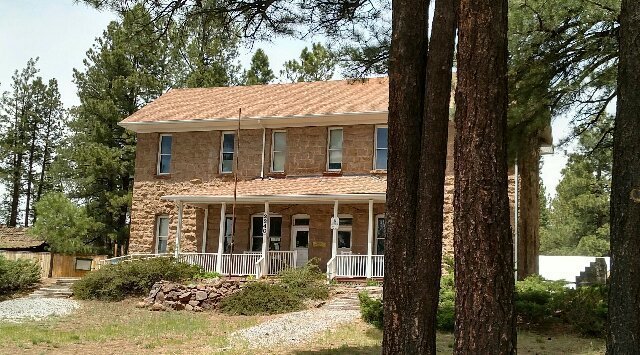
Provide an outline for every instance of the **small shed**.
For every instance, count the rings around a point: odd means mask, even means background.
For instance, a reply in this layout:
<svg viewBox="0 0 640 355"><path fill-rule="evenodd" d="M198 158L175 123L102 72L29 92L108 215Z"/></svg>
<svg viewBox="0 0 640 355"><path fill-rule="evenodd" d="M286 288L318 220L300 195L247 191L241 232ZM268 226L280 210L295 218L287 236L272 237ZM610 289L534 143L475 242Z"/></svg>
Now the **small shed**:
<svg viewBox="0 0 640 355"><path fill-rule="evenodd" d="M28 228L20 227L11 227L0 225L0 250L18 252L16 251L27 252L45 252L47 245L45 241L37 239L27 234Z"/></svg>

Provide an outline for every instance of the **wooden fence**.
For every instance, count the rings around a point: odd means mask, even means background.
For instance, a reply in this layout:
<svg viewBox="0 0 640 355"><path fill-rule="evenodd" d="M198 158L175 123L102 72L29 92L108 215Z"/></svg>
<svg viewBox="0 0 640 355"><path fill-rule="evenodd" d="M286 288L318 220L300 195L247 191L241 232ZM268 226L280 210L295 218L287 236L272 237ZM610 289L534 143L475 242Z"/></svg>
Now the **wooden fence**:
<svg viewBox="0 0 640 355"><path fill-rule="evenodd" d="M36 252L14 251L0 251L0 255L4 256L6 259L11 260L25 259L33 261L39 264L41 268L41 277L46 278L50 276L51 270L51 265L52 257L51 253L47 252Z"/></svg>
<svg viewBox="0 0 640 355"><path fill-rule="evenodd" d="M75 255L53 254L45 252L0 251L0 254L9 260L26 259L31 260L39 264L41 268L41 274L42 278L46 278L51 277L55 278L62 277L82 277L89 271L97 268L98 263L107 257L104 255Z"/></svg>

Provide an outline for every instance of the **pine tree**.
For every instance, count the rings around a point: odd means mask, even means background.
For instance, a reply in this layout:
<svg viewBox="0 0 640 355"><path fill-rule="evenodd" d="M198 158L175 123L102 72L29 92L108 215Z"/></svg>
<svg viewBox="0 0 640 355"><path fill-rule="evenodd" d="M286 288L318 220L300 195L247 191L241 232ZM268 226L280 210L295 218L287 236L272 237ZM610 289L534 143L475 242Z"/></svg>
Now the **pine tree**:
<svg viewBox="0 0 640 355"><path fill-rule="evenodd" d="M244 81L245 85L267 84L274 80L275 76L272 70L270 69L268 56L266 54L262 49L258 49L253 55L251 60L251 64L249 70L245 71L244 76Z"/></svg>
<svg viewBox="0 0 640 355"><path fill-rule="evenodd" d="M284 68L280 73L285 81L294 82L300 82L323 81L330 80L333 76L337 62L335 54L328 48L319 43L313 43L311 51L306 47L302 50L299 60L293 59L284 63Z"/></svg>
<svg viewBox="0 0 640 355"><path fill-rule="evenodd" d="M557 193L551 203L548 226L542 229L541 253L551 255L574 255L607 256L609 252L609 198L611 190L611 166L612 162L611 139L611 130L613 121L610 117L605 121L601 121L598 125L583 133L579 140L575 151L569 155L568 163L562 171L562 178L556 189Z"/></svg>
<svg viewBox="0 0 640 355"><path fill-rule="evenodd" d="M88 215L100 225L95 234L101 238L95 242L110 251L114 242L123 245L128 239L128 219L131 197L135 152L135 135L117 125L121 120L137 111L140 107L161 95L170 85L172 69L172 53L168 50L169 44L157 38L152 27L140 25L151 22L150 15L139 5L123 15L121 22L112 22L88 52L82 70L74 70L74 79L77 86L80 105L72 109L72 119L69 125L71 135L62 150L56 168L69 190L71 197L80 199L86 207Z"/></svg>

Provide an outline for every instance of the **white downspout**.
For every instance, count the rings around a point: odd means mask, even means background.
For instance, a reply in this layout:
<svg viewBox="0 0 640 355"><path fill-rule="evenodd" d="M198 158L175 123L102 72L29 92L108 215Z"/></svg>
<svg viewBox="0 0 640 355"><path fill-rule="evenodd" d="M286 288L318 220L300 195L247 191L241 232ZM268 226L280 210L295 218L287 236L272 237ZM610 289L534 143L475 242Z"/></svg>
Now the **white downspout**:
<svg viewBox="0 0 640 355"><path fill-rule="evenodd" d="M262 180L264 178L265 162L266 141L266 128L263 127L262 138L262 150L261 165L261 169L260 176Z"/></svg>
<svg viewBox="0 0 640 355"><path fill-rule="evenodd" d="M216 272L223 274L222 265L222 260L224 249L225 224L226 210L226 203L223 202L221 205L221 209L219 227L219 232L218 245L216 263Z"/></svg>
<svg viewBox="0 0 640 355"><path fill-rule="evenodd" d="M515 268L514 266L515 274L515 279L517 282L518 276L518 253L519 231L519 170L517 157L516 155L515 166L515 186L514 205L515 203L514 210L515 208L514 215L514 222L515 226L514 239L514 258Z"/></svg>
<svg viewBox="0 0 640 355"><path fill-rule="evenodd" d="M175 250L174 255L176 259L179 257L180 251L180 243L182 226L183 212L183 202L179 200L178 205L178 224L176 233Z"/></svg>
<svg viewBox="0 0 640 355"><path fill-rule="evenodd" d="M332 258L335 258L337 254L338 234L338 229L333 227L332 232ZM334 203L334 210L333 217L336 222L337 220L339 225L338 212L338 201L337 199Z"/></svg>
<svg viewBox="0 0 640 355"><path fill-rule="evenodd" d="M209 205L206 205L205 209L203 226L202 245L202 253L206 253L207 236L208 232L208 223L209 209Z"/></svg>
<svg viewBox="0 0 640 355"><path fill-rule="evenodd" d="M262 255L264 262L263 261L262 275L259 276L265 276L268 274L269 262L268 258L269 242L270 242L269 235L270 224L269 207L269 202L266 201L264 205L263 226L263 238L262 251Z"/></svg>

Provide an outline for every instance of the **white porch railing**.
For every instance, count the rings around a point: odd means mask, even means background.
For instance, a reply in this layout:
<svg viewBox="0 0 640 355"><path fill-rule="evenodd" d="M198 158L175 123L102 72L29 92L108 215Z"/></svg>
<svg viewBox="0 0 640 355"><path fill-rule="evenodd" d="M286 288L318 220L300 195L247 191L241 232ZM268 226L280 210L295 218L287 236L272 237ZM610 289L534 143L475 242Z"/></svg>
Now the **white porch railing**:
<svg viewBox="0 0 640 355"><path fill-rule="evenodd" d="M373 255L372 258L372 270L371 277L376 278L380 278L384 277L384 255Z"/></svg>
<svg viewBox="0 0 640 355"><path fill-rule="evenodd" d="M267 275L276 275L287 268L295 268L296 265L297 253L296 251L269 251L267 255Z"/></svg>
<svg viewBox="0 0 640 355"><path fill-rule="evenodd" d="M222 254L222 265L220 273L224 275L241 276L256 275L256 262L261 258L261 254L249 253L251 254Z"/></svg>
<svg viewBox="0 0 640 355"><path fill-rule="evenodd" d="M366 277L367 255L336 255L335 260L335 277Z"/></svg>
<svg viewBox="0 0 640 355"><path fill-rule="evenodd" d="M204 271L209 272L216 272L217 253L179 253L178 260L184 263L194 265L200 266Z"/></svg>

